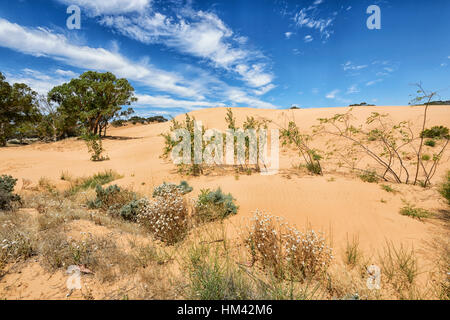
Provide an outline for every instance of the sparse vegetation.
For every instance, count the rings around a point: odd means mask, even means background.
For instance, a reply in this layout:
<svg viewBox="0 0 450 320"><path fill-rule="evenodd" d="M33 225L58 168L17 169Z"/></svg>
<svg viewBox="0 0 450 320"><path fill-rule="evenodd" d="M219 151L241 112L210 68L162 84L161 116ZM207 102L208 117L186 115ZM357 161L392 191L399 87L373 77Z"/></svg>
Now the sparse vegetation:
<svg viewBox="0 0 450 320"><path fill-rule="evenodd" d="M141 208L138 214L137 221L150 231L156 239L161 241L169 245L172 245L184 239L189 230L189 213L186 201L183 197L182 191L175 184L164 184L158 187L158 191L155 197L155 201L152 202L144 200Z"/></svg>
<svg viewBox="0 0 450 320"><path fill-rule="evenodd" d="M421 220L428 218L432 216L432 213L422 208L418 208L410 204L406 203L406 206L402 207L400 210L400 214Z"/></svg>
<svg viewBox="0 0 450 320"><path fill-rule="evenodd" d="M16 204L20 203L21 199L19 195L13 193L15 185L16 185L17 179L15 179L11 176L7 175L2 175L0 178L0 210L11 210Z"/></svg>
<svg viewBox="0 0 450 320"><path fill-rule="evenodd" d="M391 193L395 193L394 194L398 192L398 191L391 187L391 186L384 184L382 184L381 187L384 191Z"/></svg>
<svg viewBox="0 0 450 320"><path fill-rule="evenodd" d="M195 214L195 219L199 222L209 222L217 220L222 220L229 216L237 213L238 207L234 202L234 199L231 194L224 194L219 187L216 191L210 191L209 189L201 190L201 193L196 201L194 210Z"/></svg>
<svg viewBox="0 0 450 320"><path fill-rule="evenodd" d="M372 183L377 183L379 180L379 178L376 172L372 170L366 170L361 174L359 175L360 179L365 182Z"/></svg>
<svg viewBox="0 0 450 320"><path fill-rule="evenodd" d="M261 268L274 275L276 278L301 281L319 276L326 271L333 257L331 248L327 245L323 233L317 233L313 230L299 231L285 222L281 218L262 213L257 211L252 220L245 238L246 245L252 258L252 263L260 263Z"/></svg>
<svg viewBox="0 0 450 320"><path fill-rule="evenodd" d="M349 157L349 154L355 154L357 148L373 159L380 168L379 177L385 181L392 180L397 183L411 183L415 185L420 184L426 188L431 182L444 152L449 142L448 128L441 126L436 126L430 129L425 129L431 99L435 96L436 92L426 92L419 83L418 86L417 96L413 101L426 101L423 111L423 121L421 130L417 133L410 122L404 121L397 123L392 123L387 114L381 114L375 111L366 119L365 128L361 125L355 126L352 122L353 118L351 109L345 114L337 114L333 117L319 119L321 124L315 128L315 132L326 134L342 138L350 142L346 154L342 154L342 161L353 170L357 167L355 162L359 157ZM424 138L433 138L439 141L439 149L431 156L423 156Z"/></svg>
<svg viewBox="0 0 450 320"><path fill-rule="evenodd" d="M447 171L447 173L445 177L443 182L440 187L439 190L442 196L446 199L448 204L450 205L450 171Z"/></svg>
<svg viewBox="0 0 450 320"><path fill-rule="evenodd" d="M318 175L323 175L322 167L320 161L322 158L318 150L311 148L309 144L312 138L311 136L300 132L300 130L294 121L290 121L287 128L282 128L281 133L282 145L293 145L297 150L305 162L307 168L310 173Z"/></svg>
<svg viewBox="0 0 450 320"><path fill-rule="evenodd" d="M135 221L137 217L139 208L141 203L137 200L137 194L133 192L126 189L123 189L115 185L108 186L107 188L104 188L100 185L96 185L96 199L89 202L88 204L90 208L97 208L102 210L110 215L114 217L122 217L123 219Z"/></svg>
<svg viewBox="0 0 450 320"><path fill-rule="evenodd" d="M352 267L357 265L357 264L361 258L361 253L359 247L359 238L354 236L350 242L347 236L347 240L345 252L345 258L344 260L346 264L352 266Z"/></svg>

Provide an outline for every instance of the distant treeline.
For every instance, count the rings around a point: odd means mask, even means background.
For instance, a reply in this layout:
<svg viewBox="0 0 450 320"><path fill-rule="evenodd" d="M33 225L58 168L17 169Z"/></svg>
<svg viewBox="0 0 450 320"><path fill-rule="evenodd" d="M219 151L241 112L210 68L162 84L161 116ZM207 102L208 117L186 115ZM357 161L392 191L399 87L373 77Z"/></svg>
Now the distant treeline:
<svg viewBox="0 0 450 320"><path fill-rule="evenodd" d="M166 122L169 120L161 116L154 116L146 118L138 116L134 116L128 119L118 119L111 122L112 126L115 127L119 127L124 125L128 123L132 123L134 125L138 123L141 124L147 124L156 122L160 123L162 122Z"/></svg>
<svg viewBox="0 0 450 320"><path fill-rule="evenodd" d="M349 105L350 107L357 106L376 106L373 104L368 104L365 102L364 102L357 104L353 104Z"/></svg>
<svg viewBox="0 0 450 320"><path fill-rule="evenodd" d="M429 103L427 104L430 105L450 105L450 100L444 101L439 100L437 101L432 101ZM423 104L416 104L419 105L426 105L425 103Z"/></svg>
<svg viewBox="0 0 450 320"><path fill-rule="evenodd" d="M123 106L128 106L137 101L134 93L134 89L126 79L118 78L110 72L102 73L88 71L64 84L55 87L45 95L39 95L26 85L21 83L9 84L0 71L0 146L4 146L9 142L23 143L31 140L54 141L73 136L80 136L86 139L99 138L106 135L109 124L129 121L136 123L162 122L167 120L160 116L145 118L135 116L128 119L135 111L131 108L123 110Z"/></svg>

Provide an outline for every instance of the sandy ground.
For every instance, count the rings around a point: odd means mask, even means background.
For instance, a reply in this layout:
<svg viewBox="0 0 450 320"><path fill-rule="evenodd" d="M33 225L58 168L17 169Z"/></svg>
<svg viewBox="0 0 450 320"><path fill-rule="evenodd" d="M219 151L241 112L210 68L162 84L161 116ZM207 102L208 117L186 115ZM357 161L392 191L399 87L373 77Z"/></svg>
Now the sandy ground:
<svg viewBox="0 0 450 320"><path fill-rule="evenodd" d="M35 183L42 177L46 177L63 186L64 182L60 181L61 172L68 172L73 176L87 176L106 169L113 169L125 176L114 183L148 194L157 185L164 181L176 182L186 179L194 188L193 197L202 189L220 187L226 192L231 192L237 200L240 212L229 221L234 225L240 225L257 209L283 217L301 229L309 225L317 230L323 230L332 237L333 247L342 251L348 237L358 236L362 250L375 253L389 241L413 246L420 253L426 256L427 244L436 232L443 230L437 221L422 222L399 214L399 210L403 205L402 199L433 211L446 210L446 205L434 187L430 189L407 185L391 185L400 193L392 194L381 189L379 184L366 183L352 176L340 174L331 170L323 176L312 176L295 171L292 166L299 163L297 156L292 150L282 149L280 153L280 174L270 176L241 174L238 179L233 173L220 173L197 177L182 177L177 173L173 164L167 160L162 159L163 139L160 134L169 130L169 122L160 124L140 125L109 129L108 134L115 137L104 141L104 147L111 160L97 163L90 162L85 143L74 138L54 143L4 148L0 149L0 174L9 174L20 179L16 189L21 190L22 179L28 179ZM300 127L308 131L318 118L328 117L344 112L349 108L327 108L296 110L266 110L243 108L233 108L239 127L247 115L272 120L270 127L274 128L285 125L289 120L295 120ZM420 126L422 107L399 106L395 107L357 107L352 111L361 124L373 112L388 113L395 121L410 120L416 127ZM225 108L198 110L191 113L208 128L225 129ZM427 128L437 124L450 127L450 106L431 106ZM449 151L446 152L433 182L440 181L446 170L450 170Z"/></svg>

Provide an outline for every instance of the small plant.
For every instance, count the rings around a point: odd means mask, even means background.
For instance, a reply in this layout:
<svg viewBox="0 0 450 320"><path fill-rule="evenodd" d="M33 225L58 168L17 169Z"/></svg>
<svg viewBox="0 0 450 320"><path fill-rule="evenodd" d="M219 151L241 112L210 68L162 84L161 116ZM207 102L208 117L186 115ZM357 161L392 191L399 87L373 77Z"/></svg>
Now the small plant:
<svg viewBox="0 0 450 320"><path fill-rule="evenodd" d="M172 245L182 240L186 236L189 229L189 214L187 205L181 190L175 184L164 184L158 187L158 191L155 196L155 201L151 202L144 200L138 214L137 221L151 232L155 238L169 245Z"/></svg>
<svg viewBox="0 0 450 320"><path fill-rule="evenodd" d="M202 190L195 205L195 217L198 222L209 222L217 220L222 220L229 216L237 213L238 207L234 202L234 199L231 194L224 194L219 187L216 191L211 191L208 189Z"/></svg>
<svg viewBox="0 0 450 320"><path fill-rule="evenodd" d="M424 144L425 145L431 147L435 147L436 145L436 141L432 139L429 139L425 141Z"/></svg>
<svg viewBox="0 0 450 320"><path fill-rule="evenodd" d="M281 133L282 145L293 145L298 151L300 156L305 160L306 167L310 173L318 175L323 175L322 167L320 161L322 157L321 156L318 151L314 149L309 146L309 142L312 140L312 136L302 133L294 121L290 121L287 128L282 128Z"/></svg>
<svg viewBox="0 0 450 320"><path fill-rule="evenodd" d="M347 241L345 253L345 263L351 266L355 266L359 260L361 254L359 248L359 238L355 237L351 240L351 243L347 237Z"/></svg>
<svg viewBox="0 0 450 320"><path fill-rule="evenodd" d="M365 182L372 183L377 183L379 180L378 176L376 172L372 170L366 170L361 174L359 175L360 179Z"/></svg>
<svg viewBox="0 0 450 320"><path fill-rule="evenodd" d="M446 199L449 205L450 205L450 171L447 171L447 173L443 183L442 184L439 189L440 194Z"/></svg>
<svg viewBox="0 0 450 320"><path fill-rule="evenodd" d="M418 208L414 206L407 203L406 202L406 206L402 207L400 210L400 214L421 220L425 218L429 218L432 214L432 213L422 208Z"/></svg>
<svg viewBox="0 0 450 320"><path fill-rule="evenodd" d="M449 134L449 130L447 127L441 126L435 126L431 128L423 130L421 134L421 137L425 138L436 139L448 139L450 138Z"/></svg>
<svg viewBox="0 0 450 320"><path fill-rule="evenodd" d="M136 220L140 204L141 203L137 200L137 196L134 192L118 187L117 185L113 185L106 188L104 188L100 185L97 185L96 190L96 199L88 203L90 208L97 208L102 210L115 217L121 217L126 220Z"/></svg>
<svg viewBox="0 0 450 320"><path fill-rule="evenodd" d="M4 175L0 176L0 210L9 210L13 209L13 205L17 203L20 203L21 199L19 195L13 193L15 185L16 185L17 181L17 179L15 179L11 176L7 175Z"/></svg>
<svg viewBox="0 0 450 320"><path fill-rule="evenodd" d="M184 195L191 192L192 192L193 188L185 181L181 181L180 185L176 185L172 183L168 183L164 182L160 185L155 188L152 195L154 198L159 196L163 196L167 190L173 188L177 188L183 196Z"/></svg>
<svg viewBox="0 0 450 320"><path fill-rule="evenodd" d="M65 178L70 177L69 181L72 185L66 194L69 195L73 195L80 191L83 191L89 189L93 189L97 187L97 185L103 185L111 182L118 179L122 178L123 176L116 172L112 170L105 170L104 172L100 172L89 177L85 177L81 178L73 179L67 173L63 173Z"/></svg>
<svg viewBox="0 0 450 320"><path fill-rule="evenodd" d="M414 284L419 273L418 270L417 260L413 249L409 250L401 246L397 248L391 243L388 242L383 253L380 257L381 267L383 271L383 275L387 278L389 284L398 292L402 295L404 295L405 291L409 291Z"/></svg>
<svg viewBox="0 0 450 320"><path fill-rule="evenodd" d="M91 161L95 162L109 160L109 157L103 155L104 149L102 143L102 141L100 135L88 134L84 134L82 137L84 140L88 148L88 151L91 155Z"/></svg>
<svg viewBox="0 0 450 320"><path fill-rule="evenodd" d="M384 191L391 193L395 193L394 194L398 192L398 191L391 187L391 186L384 184L382 184L381 187Z"/></svg>
<svg viewBox="0 0 450 320"><path fill-rule="evenodd" d="M431 158L431 156L427 154L422 154L421 159L424 161L429 161Z"/></svg>
<svg viewBox="0 0 450 320"><path fill-rule="evenodd" d="M263 269L270 272L277 278L282 279L297 280L301 281L312 278L326 271L333 257L331 248L326 245L326 241L322 233L317 233L313 230L308 230L304 232L299 231L285 222L281 218L262 213L257 211L252 220L245 241L247 247L252 257L252 264L259 261Z"/></svg>

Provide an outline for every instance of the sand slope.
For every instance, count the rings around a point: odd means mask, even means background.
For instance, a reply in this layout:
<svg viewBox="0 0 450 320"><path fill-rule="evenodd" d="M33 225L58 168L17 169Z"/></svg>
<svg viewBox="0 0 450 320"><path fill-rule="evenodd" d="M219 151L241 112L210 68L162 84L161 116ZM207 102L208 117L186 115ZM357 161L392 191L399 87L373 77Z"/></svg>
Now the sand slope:
<svg viewBox="0 0 450 320"><path fill-rule="evenodd" d="M251 175L240 175L238 179L231 173L196 177L182 177L176 173L174 164L161 158L163 143L162 132L168 131L169 123L131 126L120 128L111 128L108 133L117 138L104 140L104 147L112 160L98 163L90 162L84 142L73 139L47 144L37 144L21 147L0 148L0 172L37 182L40 177L47 177L57 182L64 170L74 176L89 175L107 169L113 169L124 175L124 179L114 182L148 194L154 186L164 181L177 182L185 178L195 188L194 197L200 189L220 187L227 192L231 192L240 206L239 214L231 219L231 223L238 225L243 217L249 217L256 208L284 217L302 229L308 224L315 228L331 233L334 247L343 248L347 237L359 236L362 248L374 252L383 245L386 240L411 244L420 249L432 236L435 229L440 228L436 222L421 222L399 214L399 208L403 206L402 198L419 206L437 211L447 208L435 188L424 190L419 187L402 185L394 187L401 192L395 195L384 191L376 184L365 183L353 177L330 173L322 177L314 177L294 171L291 167L298 161L295 153L286 149L281 152L281 169L279 174L273 176ZM316 118L329 117L337 113L345 112L349 108L330 108L299 110L265 110L245 108L233 108L239 126L248 115L272 120L270 127L278 127L293 119L305 130L317 123ZM399 106L395 107L356 107L353 112L361 123L372 112L389 113L395 121L409 120L419 127L422 107ZM225 108L198 110L191 113L208 128L225 129ZM431 106L429 114L428 127L438 124L450 127L450 106ZM434 181L439 181L446 170L450 169L448 150ZM20 180L17 189L22 188Z"/></svg>

